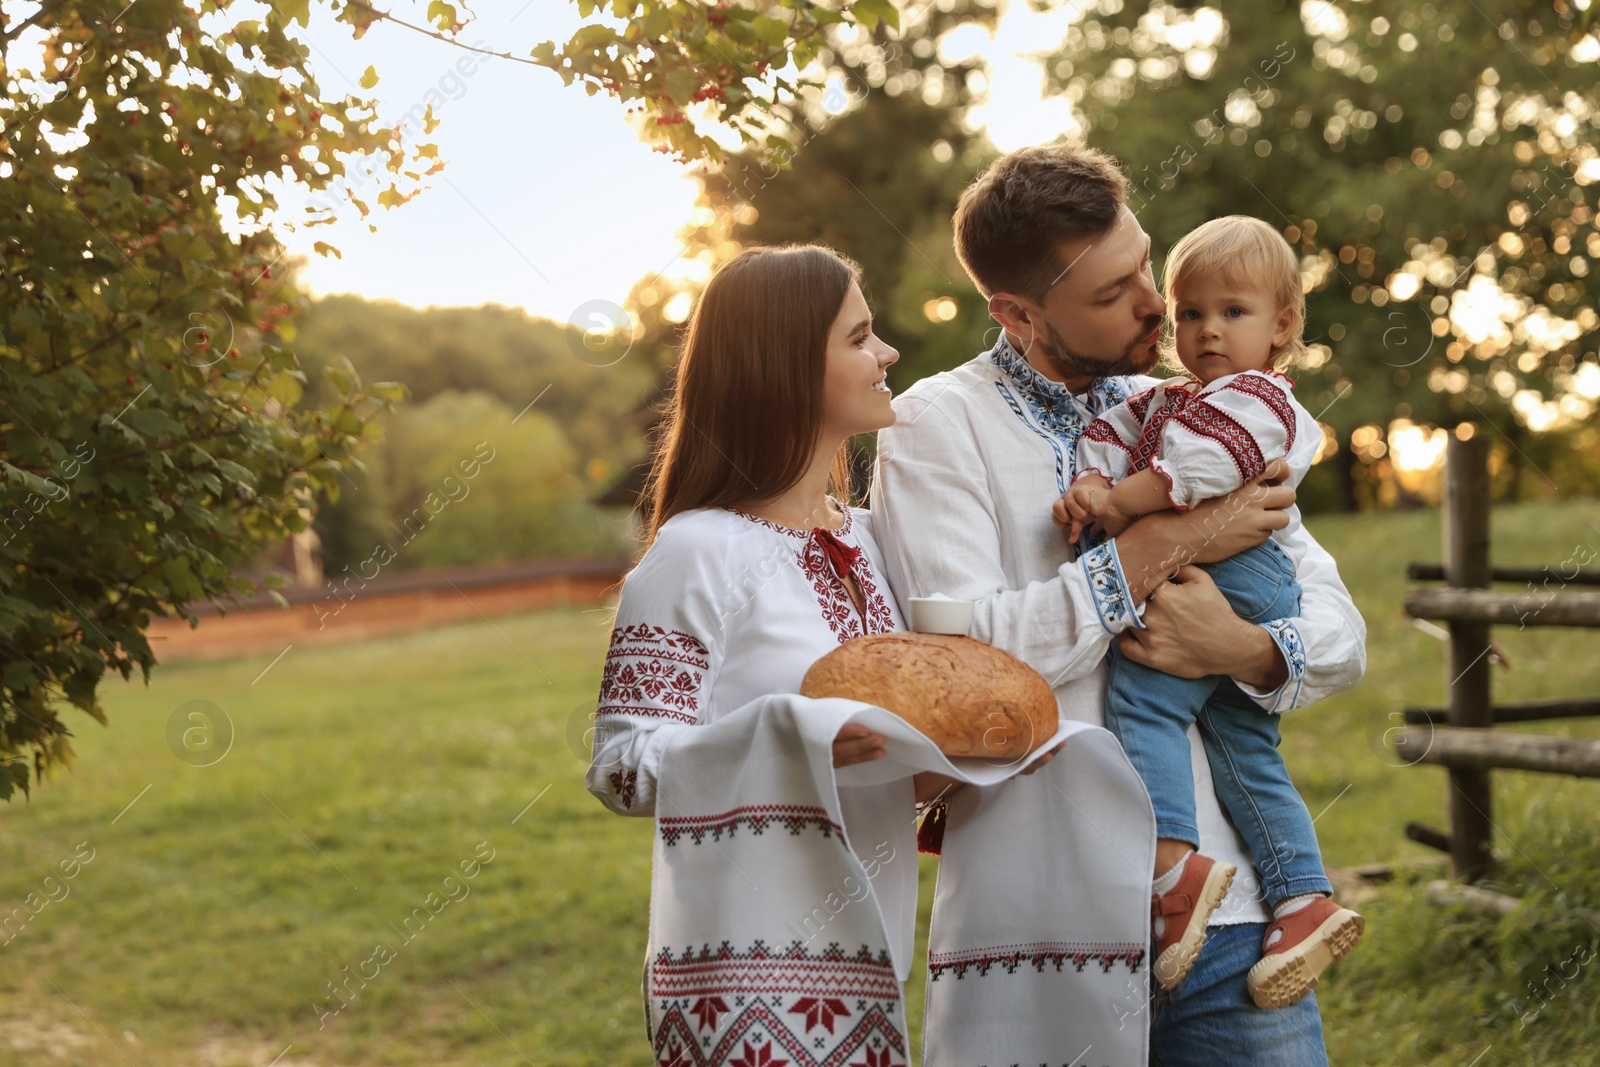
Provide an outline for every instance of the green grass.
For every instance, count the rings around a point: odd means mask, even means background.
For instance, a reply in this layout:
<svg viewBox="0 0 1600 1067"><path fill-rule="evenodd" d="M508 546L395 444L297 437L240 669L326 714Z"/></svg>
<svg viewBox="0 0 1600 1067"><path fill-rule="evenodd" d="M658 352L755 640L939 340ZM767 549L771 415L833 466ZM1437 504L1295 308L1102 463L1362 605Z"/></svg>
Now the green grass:
<svg viewBox="0 0 1600 1067"><path fill-rule="evenodd" d="M78 767L0 811L0 908L8 915L86 840L95 856L0 951L0 1065L266 1065L347 1065L647 1065L639 987L648 908L651 823L610 815L582 787L581 718L596 688L606 637L604 612L550 611L340 647L161 668L151 685L108 684L109 731L76 712ZM1419 882L1443 874L1443 862L1401 836L1407 819L1445 825L1443 771L1396 766L1381 740L1402 705L1442 701L1446 646L1411 626L1399 612L1405 561L1439 556L1439 516L1429 512L1311 518L1312 529L1336 557L1369 623L1369 675L1359 688L1285 720L1285 754L1318 824L1328 863L1421 862L1417 875L1368 899L1369 937L1319 990L1335 1063L1464 1065L1489 1048L1481 1063L1593 1063L1600 1017L1591 948L1600 937L1564 909L1600 905L1600 783L1509 773L1494 778L1502 888L1528 898L1523 914L1498 922L1425 905ZM1495 633L1515 669L1494 671L1497 698L1600 694L1600 634L1503 628ZM1494 548L1500 562L1557 563L1582 543L1600 550L1600 502L1572 502L1496 511ZM192 699L217 703L236 727L231 751L211 767L187 766L166 745L168 718ZM320 1022L316 1005L338 1006L327 987L363 965L381 940L395 953L343 1011ZM435 916L426 904L483 840L495 854ZM408 943L394 930L417 908L431 917ZM922 982L916 970L907 997L913 1030L920 1028ZM1539 728L1600 737L1600 723L1563 723ZM924 928L935 868L923 859ZM1543 1011L1526 983L1547 981Z"/></svg>

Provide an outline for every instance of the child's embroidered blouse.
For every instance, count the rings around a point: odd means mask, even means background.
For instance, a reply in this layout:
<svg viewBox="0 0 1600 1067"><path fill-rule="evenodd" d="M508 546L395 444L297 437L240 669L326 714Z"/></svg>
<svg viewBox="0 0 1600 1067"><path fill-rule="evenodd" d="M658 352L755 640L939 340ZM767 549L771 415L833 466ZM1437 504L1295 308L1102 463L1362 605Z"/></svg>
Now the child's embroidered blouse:
<svg viewBox="0 0 1600 1067"><path fill-rule="evenodd" d="M1276 372L1247 371L1219 378L1206 385L1184 376L1169 378L1137 394L1098 417L1079 438L1076 479L1098 472L1114 485L1128 476L1151 468L1167 479L1172 507L1183 511L1202 501L1225 495L1261 474L1272 459L1286 458L1290 471L1287 485L1298 486L1321 448L1323 433L1317 421L1294 399L1291 379ZM1291 529L1299 526L1298 509L1291 509ZM1275 540L1289 531L1275 531Z"/></svg>

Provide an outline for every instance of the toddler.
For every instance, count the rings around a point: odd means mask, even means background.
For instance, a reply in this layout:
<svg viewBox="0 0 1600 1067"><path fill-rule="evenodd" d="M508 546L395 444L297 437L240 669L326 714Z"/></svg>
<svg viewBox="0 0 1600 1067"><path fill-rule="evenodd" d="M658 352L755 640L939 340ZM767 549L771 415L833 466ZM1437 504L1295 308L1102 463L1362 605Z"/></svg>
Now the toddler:
<svg viewBox="0 0 1600 1067"><path fill-rule="evenodd" d="M1140 515L1166 508L1182 509L1238 489L1280 456L1287 460L1292 486L1305 475L1323 439L1319 423L1294 400L1291 382L1273 363L1303 349L1304 298L1294 252L1275 229L1258 219L1233 215L1206 223L1182 238L1167 259L1164 282L1177 356L1191 377L1171 377L1103 414L1080 437L1075 479L1052 513L1076 543L1084 536L1114 536ZM1156 979L1168 989L1183 981L1205 940L1207 921L1231 885L1236 868L1199 854L1187 728L1197 722L1220 798L1251 851L1275 917L1263 941L1263 956L1247 976L1252 999L1260 1007L1283 1007L1304 997L1327 966L1347 953L1365 930L1362 916L1333 902L1310 817L1278 753L1278 722L1224 675L1184 680L1130 661L1112 644L1107 683L1106 720L1149 790L1158 825L1157 873L1152 901ZM1301 646L1293 624L1301 598L1293 564L1278 543L1286 531L1278 531L1261 545L1204 568L1239 617L1269 627L1288 656ZM1292 508L1290 531L1299 523Z"/></svg>

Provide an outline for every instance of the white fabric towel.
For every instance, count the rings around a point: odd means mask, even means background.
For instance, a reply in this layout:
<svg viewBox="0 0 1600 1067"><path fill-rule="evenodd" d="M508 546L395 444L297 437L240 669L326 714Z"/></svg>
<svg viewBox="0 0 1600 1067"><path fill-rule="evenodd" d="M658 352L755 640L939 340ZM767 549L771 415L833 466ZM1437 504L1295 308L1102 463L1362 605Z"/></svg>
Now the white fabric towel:
<svg viewBox="0 0 1600 1067"><path fill-rule="evenodd" d="M657 795L650 936L644 978L647 1022L657 1064L667 1067L901 1067L911 1062L901 985L910 974L914 910L888 904L918 864L909 775L930 769L971 783L952 794L933 914L923 1049L929 1067L993 1067L1021 1063L1068 1067L1143 1067L1147 1060L1149 898L1156 832L1148 798L1117 743L1105 729L1067 720L1031 758L1004 766L977 759L948 759L925 737L891 712L858 702L776 695L759 698L714 722L674 734L663 752ZM860 723L885 737L886 758L835 770L830 744L846 722ZM1012 779L1040 754L1064 740L1067 747L1034 775Z"/></svg>

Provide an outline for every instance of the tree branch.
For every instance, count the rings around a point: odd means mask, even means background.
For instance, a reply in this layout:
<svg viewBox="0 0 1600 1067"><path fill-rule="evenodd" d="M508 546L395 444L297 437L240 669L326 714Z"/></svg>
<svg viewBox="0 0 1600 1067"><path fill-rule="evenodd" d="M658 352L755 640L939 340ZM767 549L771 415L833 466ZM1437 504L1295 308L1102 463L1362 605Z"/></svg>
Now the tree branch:
<svg viewBox="0 0 1600 1067"><path fill-rule="evenodd" d="M391 22L403 27L461 49L551 70L547 65L532 59L515 55L505 52L498 52L470 45L428 27L416 25L379 10L360 0L347 0L349 6L357 8L372 15L375 20Z"/></svg>

